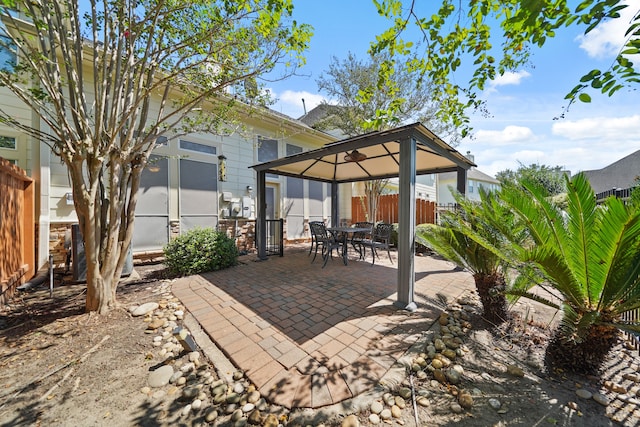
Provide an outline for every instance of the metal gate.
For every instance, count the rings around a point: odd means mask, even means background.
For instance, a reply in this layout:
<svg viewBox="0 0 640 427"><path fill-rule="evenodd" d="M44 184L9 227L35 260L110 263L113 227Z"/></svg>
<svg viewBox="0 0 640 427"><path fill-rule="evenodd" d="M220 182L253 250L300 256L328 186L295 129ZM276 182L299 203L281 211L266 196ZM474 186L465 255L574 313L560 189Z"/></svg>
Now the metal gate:
<svg viewBox="0 0 640 427"><path fill-rule="evenodd" d="M284 253L283 241L284 219L279 219L275 220L266 220L266 256L277 255L282 257Z"/></svg>

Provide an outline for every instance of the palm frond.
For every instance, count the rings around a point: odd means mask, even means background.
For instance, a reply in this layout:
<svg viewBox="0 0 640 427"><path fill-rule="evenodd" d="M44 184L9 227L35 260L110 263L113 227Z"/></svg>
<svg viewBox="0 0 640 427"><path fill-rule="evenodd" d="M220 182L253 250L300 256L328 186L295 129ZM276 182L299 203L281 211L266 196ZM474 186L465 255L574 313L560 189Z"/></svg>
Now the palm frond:
<svg viewBox="0 0 640 427"><path fill-rule="evenodd" d="M621 301L632 303L640 298L640 210L638 206L627 207L619 200L612 198L606 202L599 229L598 242L593 253L600 256L593 261L602 263L604 270L600 279L603 283L598 306L604 308L614 306Z"/></svg>
<svg viewBox="0 0 640 427"><path fill-rule="evenodd" d="M571 181L566 177L568 202L567 211L567 233L569 238L563 242L567 244L562 252L565 257L565 261L577 281L586 287L584 294L590 307L595 303L593 286L597 287L597 281L590 272L591 268L598 268L597 264L593 264L590 260L594 237L594 227L596 220L596 206L595 195L585 175L579 173Z"/></svg>
<svg viewBox="0 0 640 427"><path fill-rule="evenodd" d="M616 327L617 328L623 331L632 333L636 334L640 334L640 323L629 323L617 322L614 322L610 323L602 323L603 325Z"/></svg>
<svg viewBox="0 0 640 427"><path fill-rule="evenodd" d="M455 237L452 230L433 224L427 224L416 230L416 240L420 243L426 245L451 262L462 268L468 268L468 264L462 255L466 251L466 247L460 247L459 241Z"/></svg>
<svg viewBox="0 0 640 427"><path fill-rule="evenodd" d="M619 281L624 285L617 287L616 292L610 299L610 308L615 312L620 314L635 309L640 308L640 250L636 250L636 255L629 263L630 267L626 269L623 276ZM607 291L614 286L612 286L604 289Z"/></svg>
<svg viewBox="0 0 640 427"><path fill-rule="evenodd" d="M588 334L590 330L591 326L597 324L601 313L597 311L590 311L588 312L583 312L578 321L575 325L575 341L580 342L584 341Z"/></svg>
<svg viewBox="0 0 640 427"><path fill-rule="evenodd" d="M548 280L561 295L563 300L569 301L574 305L578 307L585 307L585 290L581 283L576 280L572 271L566 263L562 254L558 252L554 246L550 245L543 246L537 246L523 253L524 261L534 262L538 265Z"/></svg>
<svg viewBox="0 0 640 427"><path fill-rule="evenodd" d="M537 294L534 294L526 290L522 289L514 288L506 290L506 294L511 296L522 297L535 301L549 307L557 309L561 309L561 306L549 299L543 297Z"/></svg>
<svg viewBox="0 0 640 427"><path fill-rule="evenodd" d="M522 295L516 294L516 292L527 292L534 287L538 286L542 289L545 279L541 272L532 265L528 263L520 263L513 266L516 272L515 275L509 273L509 277L514 276L512 280L507 280L508 286L506 294L507 298L511 303L515 303ZM511 269L506 270L511 273Z"/></svg>
<svg viewBox="0 0 640 427"><path fill-rule="evenodd" d="M563 315L559 323L558 328L560 332L560 336L565 340L574 340L575 335L576 331L576 326L579 321L580 316L578 312L574 310L572 306L568 304L562 304L561 308Z"/></svg>
<svg viewBox="0 0 640 427"><path fill-rule="evenodd" d="M537 201L526 192L523 188L512 185L506 185L501 189L500 197L518 217L526 228L534 242L537 244L547 241L550 237L551 231L546 221L542 221Z"/></svg>
<svg viewBox="0 0 640 427"><path fill-rule="evenodd" d="M565 226L563 214L558 207L551 203L544 188L531 181L524 181L521 183L535 203L534 213L532 217L534 228L547 232L545 234L539 233L545 239L537 242L538 244L545 243L549 243L549 240L553 241L564 257L566 257L565 251L569 240Z"/></svg>

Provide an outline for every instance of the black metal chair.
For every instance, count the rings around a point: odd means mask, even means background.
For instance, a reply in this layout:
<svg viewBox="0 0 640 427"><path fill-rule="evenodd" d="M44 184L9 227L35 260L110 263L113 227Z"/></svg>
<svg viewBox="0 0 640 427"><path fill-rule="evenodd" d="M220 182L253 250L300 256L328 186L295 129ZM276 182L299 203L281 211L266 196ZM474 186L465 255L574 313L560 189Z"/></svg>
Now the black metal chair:
<svg viewBox="0 0 640 427"><path fill-rule="evenodd" d="M364 247L371 247L372 253L372 266L375 262L375 259L377 255L377 249L383 249L387 251L390 261L393 262L390 254L391 236L393 229L393 224L383 223L376 224L376 226L370 239L364 239L360 244Z"/></svg>
<svg viewBox="0 0 640 427"><path fill-rule="evenodd" d="M317 255L318 247L321 247L321 253L323 260L323 269L326 265L328 260L332 255L333 250L336 249L340 255L341 254L342 240L330 233L322 222L310 222L311 234L316 243L314 256L311 262L313 263Z"/></svg>
<svg viewBox="0 0 640 427"><path fill-rule="evenodd" d="M317 224L325 224L321 221L310 221L309 223L309 227L311 238L311 244L308 255L309 257L314 250L315 247L315 251L317 255L318 244L312 229L312 224L316 223ZM315 254L314 257L315 259Z"/></svg>
<svg viewBox="0 0 640 427"><path fill-rule="evenodd" d="M364 259L364 249L361 242L371 238L372 233L374 224L370 222L356 222L354 225L355 228L368 228L370 232L356 232L352 233L351 243L353 247L359 254L359 259Z"/></svg>

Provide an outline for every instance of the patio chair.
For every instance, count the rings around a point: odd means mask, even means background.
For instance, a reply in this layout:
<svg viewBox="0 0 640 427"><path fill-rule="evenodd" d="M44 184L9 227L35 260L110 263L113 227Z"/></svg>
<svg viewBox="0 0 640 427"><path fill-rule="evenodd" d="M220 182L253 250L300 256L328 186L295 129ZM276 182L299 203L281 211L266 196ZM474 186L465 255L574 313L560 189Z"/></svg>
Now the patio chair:
<svg viewBox="0 0 640 427"><path fill-rule="evenodd" d="M314 250L315 248L315 252L317 255L318 244L312 229L312 224L314 223L325 224L321 221L311 221L309 222L309 226L311 237L311 244L308 255L309 257ZM314 257L315 259L315 254Z"/></svg>
<svg viewBox="0 0 640 427"><path fill-rule="evenodd" d="M376 226L370 239L364 239L360 244L364 247L371 247L372 255L372 266L375 262L375 259L377 255L377 248L384 249L388 252L389 259L392 263L392 259L390 254L391 236L393 229L393 224L383 223L376 224Z"/></svg>
<svg viewBox="0 0 640 427"><path fill-rule="evenodd" d="M353 247L359 254L359 259L364 259L364 249L361 242L369 238L370 240L373 229L374 224L371 222L356 222L354 225L355 228L367 228L371 231L367 232L355 232L352 234L351 243Z"/></svg>
<svg viewBox="0 0 640 427"><path fill-rule="evenodd" d="M338 250L338 254L340 254L342 243L341 239L339 239L331 233L330 233L322 222L310 222L311 234L316 243L314 256L311 262L313 263L317 255L318 247L321 247L321 253L323 260L323 269L326 265L330 256L332 259L332 253L334 249Z"/></svg>

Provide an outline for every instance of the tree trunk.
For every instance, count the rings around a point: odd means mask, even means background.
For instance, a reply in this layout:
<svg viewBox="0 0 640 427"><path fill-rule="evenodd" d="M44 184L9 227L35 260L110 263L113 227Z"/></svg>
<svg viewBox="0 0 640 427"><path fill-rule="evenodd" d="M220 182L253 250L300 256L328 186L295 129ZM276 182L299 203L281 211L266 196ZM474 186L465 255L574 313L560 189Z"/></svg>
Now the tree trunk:
<svg viewBox="0 0 640 427"><path fill-rule="evenodd" d="M545 354L545 362L550 371L561 369L565 371L583 374L597 374L603 363L607 355L617 342L620 333L618 329L610 326L596 325L591 325L585 339L579 343L573 340L569 340L566 336L565 330L561 327L557 329L547 347Z"/></svg>
<svg viewBox="0 0 640 427"><path fill-rule="evenodd" d="M107 188L102 188L99 184L102 177L102 164L97 165L93 174L90 174L91 182L90 188L96 191L87 191L83 188L74 188L74 200L84 244L87 270L86 276L87 286L87 297L85 307L87 312L93 311L104 314L117 306L116 292L133 234L134 213L136 205L141 173L146 163L146 157L141 155L132 170L120 166L128 161L113 157L107 170L108 182L113 183ZM75 165L74 172L79 176L82 172L82 166ZM82 182L77 177L75 182Z"/></svg>
<svg viewBox="0 0 640 427"><path fill-rule="evenodd" d="M106 278L98 277L90 281L87 275L87 295L85 309L86 312L90 312L94 311L100 314L105 314L110 310L115 307L116 303L115 292L115 288L112 284L110 278Z"/></svg>
<svg viewBox="0 0 640 427"><path fill-rule="evenodd" d="M474 275L475 284L483 307L483 317L488 321L494 324L499 324L504 322L508 318L507 303L504 293L506 286L505 279L500 273L487 274L479 273Z"/></svg>

